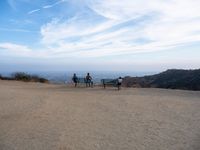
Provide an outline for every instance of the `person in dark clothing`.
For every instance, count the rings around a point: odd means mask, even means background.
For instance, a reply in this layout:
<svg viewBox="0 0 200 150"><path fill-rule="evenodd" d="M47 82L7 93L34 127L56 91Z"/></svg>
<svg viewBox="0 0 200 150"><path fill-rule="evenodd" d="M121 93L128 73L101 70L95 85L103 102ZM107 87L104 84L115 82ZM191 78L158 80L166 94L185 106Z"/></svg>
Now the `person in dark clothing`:
<svg viewBox="0 0 200 150"><path fill-rule="evenodd" d="M72 78L73 83L74 81L75 86L76 87L77 87L78 79L78 78L74 72L74 74Z"/></svg>
<svg viewBox="0 0 200 150"><path fill-rule="evenodd" d="M88 72L85 78L86 80L86 87L89 87L87 86L92 87L93 87L92 77L91 77L89 73Z"/></svg>

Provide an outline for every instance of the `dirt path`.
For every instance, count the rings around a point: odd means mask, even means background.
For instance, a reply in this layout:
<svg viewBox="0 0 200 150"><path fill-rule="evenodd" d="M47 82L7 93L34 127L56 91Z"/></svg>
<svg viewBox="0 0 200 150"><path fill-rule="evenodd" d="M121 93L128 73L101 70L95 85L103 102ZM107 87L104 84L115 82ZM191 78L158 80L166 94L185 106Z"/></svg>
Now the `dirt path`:
<svg viewBox="0 0 200 150"><path fill-rule="evenodd" d="M100 87L91 89L81 88L74 89L63 85L54 85L34 83L28 83L9 81L0 81L0 150L200 150L200 92L172 90L150 89L124 89L120 91L111 88L104 90Z"/></svg>

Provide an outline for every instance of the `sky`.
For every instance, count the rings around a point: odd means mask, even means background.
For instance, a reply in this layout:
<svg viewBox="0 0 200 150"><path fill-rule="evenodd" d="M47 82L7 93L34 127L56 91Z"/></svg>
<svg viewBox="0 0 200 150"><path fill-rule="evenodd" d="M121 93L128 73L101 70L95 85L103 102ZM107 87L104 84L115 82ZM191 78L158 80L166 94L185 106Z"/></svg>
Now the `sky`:
<svg viewBox="0 0 200 150"><path fill-rule="evenodd" d="M121 71L161 71L172 68L187 69L200 69L200 0L102 0L0 0L0 71L24 71L33 70L37 71L48 70L54 71L59 70L98 70Z"/></svg>

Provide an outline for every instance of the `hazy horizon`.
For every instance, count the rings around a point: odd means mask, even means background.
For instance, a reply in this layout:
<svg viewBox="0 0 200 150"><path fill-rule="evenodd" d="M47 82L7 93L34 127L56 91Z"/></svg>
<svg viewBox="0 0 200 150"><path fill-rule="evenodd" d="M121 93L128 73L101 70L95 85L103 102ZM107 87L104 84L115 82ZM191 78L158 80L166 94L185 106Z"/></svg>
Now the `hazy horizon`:
<svg viewBox="0 0 200 150"><path fill-rule="evenodd" d="M127 0L122 1L118 0L41 0L2 0L0 3L0 11L1 15L0 20L0 72L11 72L22 71L26 72L33 71L63 71L67 70L88 71L110 71L133 72L161 72L171 68L182 69L200 69L200 1L192 0L184 0L180 1L176 0L165 1L161 0L150 1L144 0L137 0L133 1Z"/></svg>
<svg viewBox="0 0 200 150"><path fill-rule="evenodd" d="M17 70L19 71L10 71L0 72L0 75L6 77L11 77L17 72L22 72L33 75L36 75L40 77L43 77L49 80L50 82L55 83L71 83L73 74L76 73L78 77L85 77L88 72L89 72L93 79L93 82L96 83L100 83L101 79L108 78L117 78L121 76L122 77L130 76L135 77L141 77L147 75L152 75L157 73L159 72L145 72L127 71L107 71L103 70L99 71L89 70L81 70L83 71L77 70L73 70L55 71L35 71L21 71Z"/></svg>

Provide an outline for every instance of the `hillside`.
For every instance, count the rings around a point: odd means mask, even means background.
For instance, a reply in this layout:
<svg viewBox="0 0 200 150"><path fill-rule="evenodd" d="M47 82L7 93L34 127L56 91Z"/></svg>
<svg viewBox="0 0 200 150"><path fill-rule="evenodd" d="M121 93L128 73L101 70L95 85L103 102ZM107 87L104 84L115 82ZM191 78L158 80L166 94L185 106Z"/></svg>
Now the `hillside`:
<svg viewBox="0 0 200 150"><path fill-rule="evenodd" d="M200 69L194 70L185 70L171 69L164 72L157 74L149 76L139 77L125 77L123 82L123 86L128 87L144 87L144 88L148 87L161 88L174 89L193 90L200 90Z"/></svg>

